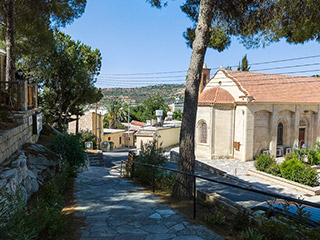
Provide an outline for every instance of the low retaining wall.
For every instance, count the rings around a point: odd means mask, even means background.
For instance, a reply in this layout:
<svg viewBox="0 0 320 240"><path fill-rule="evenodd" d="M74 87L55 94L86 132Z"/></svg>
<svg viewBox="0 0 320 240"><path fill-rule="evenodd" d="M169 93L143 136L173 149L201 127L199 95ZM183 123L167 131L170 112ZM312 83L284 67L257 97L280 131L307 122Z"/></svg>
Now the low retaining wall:
<svg viewBox="0 0 320 240"><path fill-rule="evenodd" d="M58 166L59 161L59 157L45 147L39 144L27 144L22 147L22 149L16 152L9 158L0 165L0 193L3 188L7 188L7 191L15 193L17 189L20 189L24 199L28 199L33 193L38 191L40 185L44 184L54 177Z"/></svg>
<svg viewBox="0 0 320 240"><path fill-rule="evenodd" d="M318 195L320 195L320 186L314 187L307 186L296 182L292 181L276 176L260 171L256 170L250 170L247 172L251 175L259 177L275 183L277 183L283 186L296 189L298 191L309 194L313 196Z"/></svg>
<svg viewBox="0 0 320 240"><path fill-rule="evenodd" d="M38 134L33 134L33 121L29 120L30 116L32 119L32 115L37 112L34 110L27 111L21 112L14 114L14 122L20 124L20 125L12 129L0 132L0 164L3 162L15 152L23 145L26 143L37 143L39 136Z"/></svg>

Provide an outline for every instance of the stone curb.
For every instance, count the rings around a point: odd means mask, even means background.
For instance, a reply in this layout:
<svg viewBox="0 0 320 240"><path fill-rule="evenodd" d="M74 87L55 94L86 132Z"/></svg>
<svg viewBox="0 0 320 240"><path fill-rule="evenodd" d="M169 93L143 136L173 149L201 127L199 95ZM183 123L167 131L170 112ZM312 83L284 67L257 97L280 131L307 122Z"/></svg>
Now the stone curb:
<svg viewBox="0 0 320 240"><path fill-rule="evenodd" d="M216 193L210 193L203 191L197 190L197 198L202 199L200 200L211 202L209 203L215 204L220 207L228 211L233 214L235 214L240 210L238 209L243 209L244 207L222 196Z"/></svg>
<svg viewBox="0 0 320 240"><path fill-rule="evenodd" d="M252 187L252 184L248 183L248 182L241 179L225 172L226 171L221 170L206 164L198 160L195 160L195 165L196 169L198 169L209 173L216 174L229 179L239 182L247 186L248 187Z"/></svg>
<svg viewBox="0 0 320 240"><path fill-rule="evenodd" d="M276 176L274 176L270 174L256 170L249 170L249 173L254 176L259 177L278 184L282 185L286 187L293 188L299 191L309 194L313 196L320 195L320 186L314 187L307 186L296 182L292 181Z"/></svg>

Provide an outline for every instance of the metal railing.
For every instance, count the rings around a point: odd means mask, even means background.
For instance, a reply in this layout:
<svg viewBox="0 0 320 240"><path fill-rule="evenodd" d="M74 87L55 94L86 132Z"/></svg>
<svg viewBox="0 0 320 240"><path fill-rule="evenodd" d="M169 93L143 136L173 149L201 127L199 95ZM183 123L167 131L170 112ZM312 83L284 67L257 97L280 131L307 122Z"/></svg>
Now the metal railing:
<svg viewBox="0 0 320 240"><path fill-rule="evenodd" d="M134 175L134 169L135 164L142 165L148 167L154 168L186 175L192 177L194 181L193 186L193 217L195 220L196 216L196 190L197 192L196 183L196 178L228 186L247 191L260 194L274 198L278 199L282 199L287 201L305 205L313 207L318 208L320 209L320 204L308 201L306 201L292 197L282 195L275 193L267 192L256 189L230 183L198 175L178 170L160 166L145 163L137 162L134 161L129 159L130 160L125 161L121 160L121 168L120 173L122 176L123 168L123 162L129 162L131 165L131 169L130 176L133 181ZM152 175L152 185L153 193L155 190L155 177L153 173Z"/></svg>

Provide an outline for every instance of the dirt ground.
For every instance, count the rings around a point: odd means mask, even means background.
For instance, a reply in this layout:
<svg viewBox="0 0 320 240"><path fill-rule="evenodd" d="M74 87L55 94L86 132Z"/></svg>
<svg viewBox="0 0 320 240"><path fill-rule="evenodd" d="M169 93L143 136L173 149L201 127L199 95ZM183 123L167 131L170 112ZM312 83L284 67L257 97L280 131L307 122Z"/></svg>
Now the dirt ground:
<svg viewBox="0 0 320 240"><path fill-rule="evenodd" d="M82 237L81 236L80 228L86 225L85 222L85 217L74 216L76 211L75 209L76 205L74 195L74 183L75 179L70 179L72 180L65 191L64 196L63 194L64 202L64 207L62 211L65 215L65 219L67 223L66 227L67 231L62 234L64 235L58 236L56 240L78 240Z"/></svg>

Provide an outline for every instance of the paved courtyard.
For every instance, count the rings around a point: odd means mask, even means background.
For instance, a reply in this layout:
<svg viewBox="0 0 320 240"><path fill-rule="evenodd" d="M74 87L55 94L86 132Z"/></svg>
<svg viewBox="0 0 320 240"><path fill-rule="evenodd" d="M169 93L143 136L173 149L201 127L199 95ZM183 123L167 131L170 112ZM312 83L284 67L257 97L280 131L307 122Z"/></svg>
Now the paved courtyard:
<svg viewBox="0 0 320 240"><path fill-rule="evenodd" d="M232 159L221 159L207 160L201 159L199 161L215 168L223 171L237 178L253 187L261 190L268 191L298 198L302 198L309 201L316 202L320 202L320 196L309 196L304 193L292 188L287 187L255 176L248 174L248 169L255 169L254 165L254 161L244 162ZM277 160L281 162L281 159Z"/></svg>
<svg viewBox="0 0 320 240"><path fill-rule="evenodd" d="M76 197L78 216L86 216L86 222L87 226L81 228L82 236L82 240L89 239L127 239L133 240L138 239L151 239L149 240L166 239L197 240L204 239L217 240L222 238L210 230L201 225L195 225L190 223L180 214L172 210L165 204L159 202L156 197L151 194L143 192L142 188L134 186L131 182L119 177L119 173L114 169L101 167L92 167L87 171L79 174L75 184L76 188L75 198Z"/></svg>

